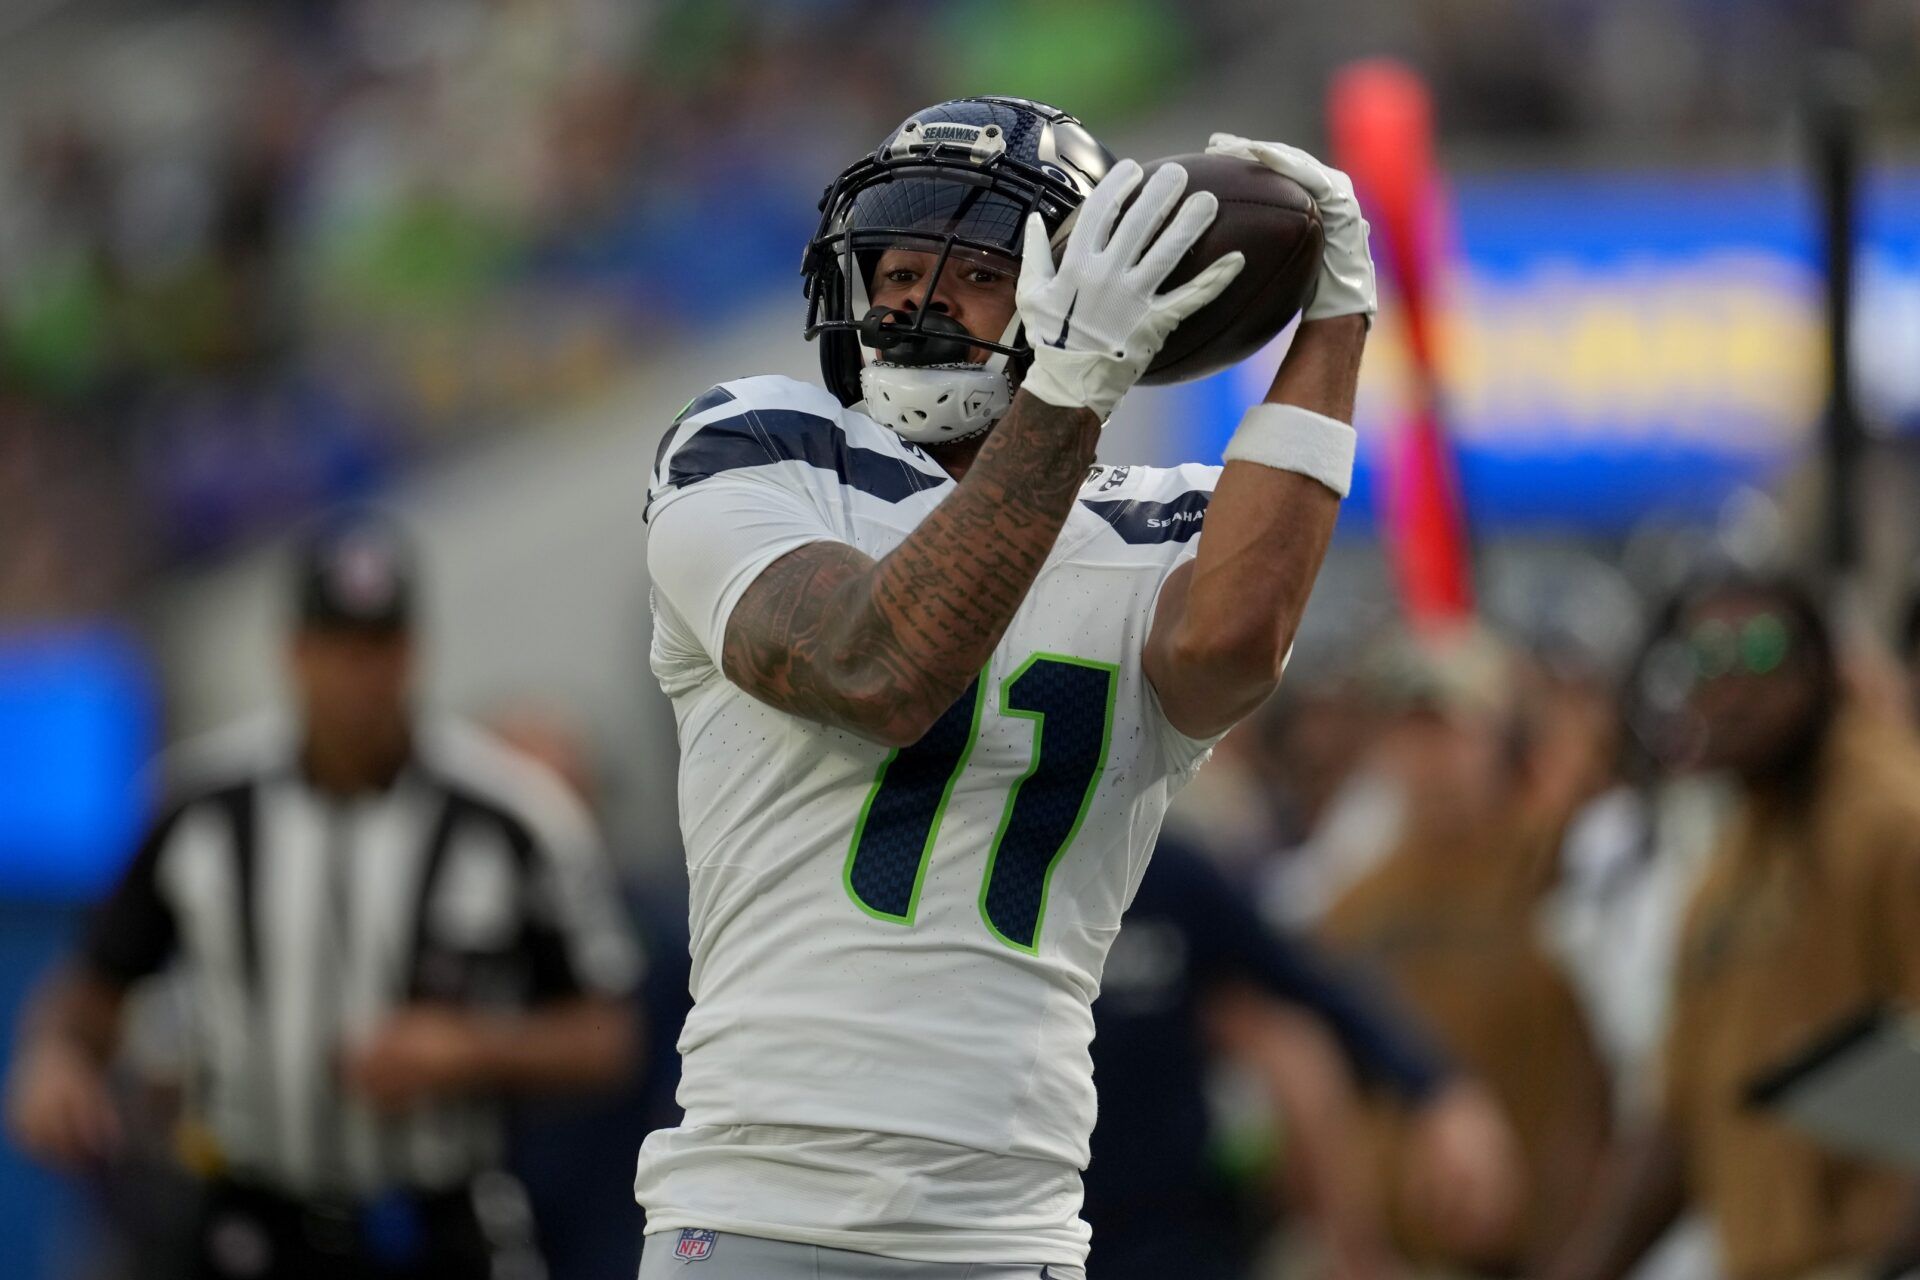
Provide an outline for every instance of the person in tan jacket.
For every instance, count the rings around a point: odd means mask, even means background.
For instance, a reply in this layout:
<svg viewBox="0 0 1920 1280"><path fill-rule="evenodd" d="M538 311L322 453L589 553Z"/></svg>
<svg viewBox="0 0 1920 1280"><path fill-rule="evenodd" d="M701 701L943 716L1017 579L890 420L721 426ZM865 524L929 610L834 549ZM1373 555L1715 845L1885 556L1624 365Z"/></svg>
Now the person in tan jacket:
<svg viewBox="0 0 1920 1280"><path fill-rule="evenodd" d="M1383 862L1335 901L1322 926L1332 945L1373 964L1440 1036L1443 1044L1488 1088L1517 1140L1521 1179L1508 1220L1481 1231L1422 1210L1422 1198L1395 1173L1408 1165L1405 1117L1387 1102L1371 1108L1374 1143L1396 1245L1414 1263L1449 1274L1511 1274L1540 1260L1569 1228L1606 1148L1609 1088L1575 993L1539 937L1535 911L1550 876L1557 825L1534 804L1515 698L1516 667L1504 648L1484 632L1468 631L1395 647L1374 680L1389 717L1381 744L1381 767L1397 778L1406 798L1406 834Z"/></svg>
<svg viewBox="0 0 1920 1280"><path fill-rule="evenodd" d="M1879 1006L1920 1006L1920 756L1885 721L1847 707L1831 636L1812 595L1787 578L1732 577L1698 588L1680 610L1676 637L1693 669L1692 709L1697 763L1729 772L1738 784L1741 802L1693 900L1680 941L1659 1115L1631 1145L1590 1214L1549 1271L1554 1280L1602 1280L1623 1275L1688 1201L1706 1210L1719 1238L1727 1280L1894 1276L1910 1258L1915 1183L1908 1176L1833 1153L1747 1101L1752 1082L1847 1018Z"/></svg>

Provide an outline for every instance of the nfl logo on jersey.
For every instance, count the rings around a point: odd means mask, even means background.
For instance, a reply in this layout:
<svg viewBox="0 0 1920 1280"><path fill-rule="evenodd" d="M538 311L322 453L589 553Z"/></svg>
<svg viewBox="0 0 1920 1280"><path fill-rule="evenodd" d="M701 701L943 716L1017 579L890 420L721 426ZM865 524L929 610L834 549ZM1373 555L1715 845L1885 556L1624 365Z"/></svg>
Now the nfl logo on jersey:
<svg viewBox="0 0 1920 1280"><path fill-rule="evenodd" d="M684 1261L692 1262L706 1259L711 1255L717 1238L717 1232L713 1230L693 1229L682 1229L676 1249L676 1257Z"/></svg>

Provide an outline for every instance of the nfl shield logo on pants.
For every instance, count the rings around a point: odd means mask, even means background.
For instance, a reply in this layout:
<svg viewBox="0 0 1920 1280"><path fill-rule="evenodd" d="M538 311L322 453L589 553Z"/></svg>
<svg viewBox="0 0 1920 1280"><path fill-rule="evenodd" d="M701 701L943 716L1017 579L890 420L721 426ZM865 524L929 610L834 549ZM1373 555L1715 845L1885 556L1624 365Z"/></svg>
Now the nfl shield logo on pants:
<svg viewBox="0 0 1920 1280"><path fill-rule="evenodd" d="M692 1262L707 1259L711 1254L717 1239L717 1232L713 1230L693 1229L682 1229L676 1249L676 1257L684 1261Z"/></svg>

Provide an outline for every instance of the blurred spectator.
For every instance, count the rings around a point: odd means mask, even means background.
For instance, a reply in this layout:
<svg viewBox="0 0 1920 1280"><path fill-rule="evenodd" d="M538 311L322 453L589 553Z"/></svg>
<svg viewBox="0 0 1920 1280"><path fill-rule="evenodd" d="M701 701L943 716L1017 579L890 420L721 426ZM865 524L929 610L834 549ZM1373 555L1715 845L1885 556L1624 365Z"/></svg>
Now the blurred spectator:
<svg viewBox="0 0 1920 1280"><path fill-rule="evenodd" d="M1613 688L1598 668L1573 654L1535 647L1515 673L1517 705L1515 730L1522 747L1523 821L1555 833L1573 812L1603 792L1610 785L1619 759L1621 730Z"/></svg>
<svg viewBox="0 0 1920 1280"><path fill-rule="evenodd" d="M1896 657L1905 676L1909 710L1914 723L1920 726L1920 584L1912 588L1901 617Z"/></svg>
<svg viewBox="0 0 1920 1280"><path fill-rule="evenodd" d="M1288 786L1278 783L1272 761L1270 735L1264 724L1271 709L1263 709L1236 726L1216 747L1207 764L1173 800L1162 832L1178 842L1204 848L1212 861L1238 883L1258 873L1262 861L1276 846L1286 843L1294 826Z"/></svg>
<svg viewBox="0 0 1920 1280"><path fill-rule="evenodd" d="M129 988L177 961L193 1000L199 1090L180 1144L207 1191L185 1274L198 1278L536 1277L540 1270L524 1196L503 1172L500 1102L511 1090L593 1086L619 1080L633 1058L634 1018L624 1000L637 964L589 819L546 773L473 729L415 714L411 705L414 583L408 550L389 526L363 521L321 532L304 551L290 655L299 719L236 730L177 770L159 817L70 964L45 983L27 1015L7 1088L7 1120L22 1149L75 1172L113 1166L126 1142L106 1081ZM143 1277L165 1274L159 1259L142 1258Z"/></svg>
<svg viewBox="0 0 1920 1280"><path fill-rule="evenodd" d="M722 321L790 281L817 187L852 138L871 136L937 87L1071 100L1098 129L1155 122L1188 90L1297 127L1310 116L1325 69L1358 52L1404 54L1435 84L1438 119L1463 142L1502 144L1546 134L1596 145L1719 146L1729 131L1771 136L1791 105L1806 49L1853 42L1881 70L1889 125L1920 120L1920 32L1901 3L1517 0L1358 0L1274 9L1244 0L899 5L873 0L515 0L325 0L280 4L123 5L71 0L19 19L43 49L0 115L0 437L15 406L85 439L86 486L131 515L103 537L131 570L220 548L319 504L367 494L416 461L608 385L659 341ZM35 559L82 520L35 509L30 537L0 541L0 581L23 575L7 558Z"/></svg>
<svg viewBox="0 0 1920 1280"><path fill-rule="evenodd" d="M1621 1276L1690 1199L1712 1218L1729 1280L1826 1275L1891 1275L1912 1262L1913 1178L1833 1154L1745 1101L1755 1079L1865 1007L1920 1003L1920 758L1884 723L1845 705L1834 641L1813 595L1788 578L1731 574L1692 589L1679 610L1676 634L1690 665L1690 743L1697 765L1727 771L1739 790L1739 807L1705 873L1681 933L1659 1108L1607 1180L1606 1190L1550 1274L1564 1278Z"/></svg>
<svg viewBox="0 0 1920 1280"><path fill-rule="evenodd" d="M1553 936L1582 995L1597 1042L1609 1064L1622 1117L1637 1117L1652 1103L1681 917L1723 823L1728 800L1718 779L1687 771L1686 699L1692 683L1691 666L1673 630L1679 624L1677 604L1660 615L1621 686L1614 726L1602 736L1616 747L1605 785L1573 813L1561 843L1557 881L1548 906Z"/></svg>
<svg viewBox="0 0 1920 1280"><path fill-rule="evenodd" d="M635 1154L648 1132L680 1122L674 1095L679 1073L677 1038L691 1004L685 886L627 883L624 895L628 912L638 924L645 976L635 992L643 1053L630 1079L604 1096L525 1099L515 1118L509 1164L525 1185L539 1230L550 1280L593 1280L633 1274L639 1267L643 1215L632 1194ZM547 767L597 812L601 787L586 744L564 715L535 706L521 706L491 718L490 725L508 745Z"/></svg>
<svg viewBox="0 0 1920 1280"><path fill-rule="evenodd" d="M1682 771L1680 727L1691 669L1676 669L1675 608L1661 613L1621 685L1614 729L1602 736L1618 746L1605 788L1574 813L1561 844L1558 878L1546 911L1552 939L1572 978L1612 1080L1616 1131L1634 1129L1657 1105L1660 1043L1666 1027L1681 920L1725 817L1727 798L1718 780ZM1692 1280L1717 1273L1711 1234L1696 1217L1679 1224L1633 1273L1637 1280Z"/></svg>
<svg viewBox="0 0 1920 1280"><path fill-rule="evenodd" d="M1196 851L1164 838L1154 852L1109 957L1095 1014L1094 1063L1102 1101L1085 1182L1084 1216L1093 1229L1095 1268L1111 1280L1178 1275L1196 1280L1222 1280L1247 1274L1255 1238L1236 1191L1212 1161L1214 1141L1205 1092L1208 1064L1223 1047L1257 1079L1282 1113L1332 1275L1352 1280L1391 1274L1377 1211L1365 1191L1371 1173L1357 1157L1339 1058L1329 1065L1317 1043L1330 1031L1357 1071L1403 1101L1412 1118L1411 1175L1447 1192L1450 1211L1472 1220L1500 1219L1516 1172L1509 1165L1509 1137L1483 1091L1453 1070L1398 1008L1303 945L1272 934L1222 876Z"/></svg>
<svg viewBox="0 0 1920 1280"><path fill-rule="evenodd" d="M1398 845L1406 819L1405 789L1379 761L1373 749L1382 727L1376 710L1355 678L1346 675L1286 687L1261 721L1271 748L1271 771L1264 782L1268 791L1285 797L1290 834L1270 855L1263 874L1262 907L1268 917L1294 928L1309 929L1320 921L1329 907Z"/></svg>
<svg viewBox="0 0 1920 1280"><path fill-rule="evenodd" d="M13 431L15 406L86 442L87 483L131 503L133 529L108 528L133 571L222 547L322 504L368 495L406 465L501 422L606 387L658 338L727 319L793 273L826 156L902 114L926 17L870 2L825 7L561 0L508 4L369 1L344 5L199 4L190 22L138 9L48 35L67 73L0 126L0 446ZM27 538L0 542L0 582L26 575L25 562L73 517L34 504ZM116 58L143 41L138 82L116 80ZM832 66L834 95L819 95L819 68Z"/></svg>
<svg viewBox="0 0 1920 1280"><path fill-rule="evenodd" d="M1374 709L1349 671L1319 661L1306 671L1296 658L1275 698L1231 731L1217 747L1208 764L1171 804L1165 829L1176 839L1203 846L1234 883L1256 893L1262 914L1286 929L1305 929L1320 918L1329 903L1393 847L1402 818L1400 788L1369 759L1379 727Z"/></svg>
<svg viewBox="0 0 1920 1280"><path fill-rule="evenodd" d="M1514 699L1515 668L1505 648L1483 631L1467 631L1391 647L1373 676L1390 720L1375 750L1403 789L1407 806L1403 837L1386 859L1332 904L1321 931L1337 948L1375 962L1440 1034L1445 1045L1490 1088L1517 1134L1526 1167L1522 1211L1492 1231L1432 1211L1405 1182L1409 1144L1404 1117L1387 1107L1377 1109L1376 1146L1398 1244L1417 1263L1501 1275L1541 1259L1574 1218L1604 1153L1608 1120L1607 1083L1575 995L1536 933L1536 912L1550 880L1558 828L1552 816L1531 807L1522 726Z"/></svg>
<svg viewBox="0 0 1920 1280"><path fill-rule="evenodd" d="M986 92L980 86L992 83L1004 86L990 91L1071 104L1087 121L1119 122L1155 103L1159 87L1175 81L1188 61L1192 36L1186 7L1159 0L978 0L970 5L950 7L942 34L953 52L945 69L942 93L957 96Z"/></svg>

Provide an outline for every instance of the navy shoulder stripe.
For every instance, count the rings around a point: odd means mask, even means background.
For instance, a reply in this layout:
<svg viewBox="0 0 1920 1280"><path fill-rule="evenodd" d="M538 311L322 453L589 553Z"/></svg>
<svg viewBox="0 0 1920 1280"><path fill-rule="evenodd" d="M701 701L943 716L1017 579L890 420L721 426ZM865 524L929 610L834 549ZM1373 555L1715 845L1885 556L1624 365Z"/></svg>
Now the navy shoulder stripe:
<svg viewBox="0 0 1920 1280"><path fill-rule="evenodd" d="M688 486L728 471L796 460L835 474L844 485L894 504L912 495L948 483L947 476L930 474L888 454L851 445L839 424L828 417L789 409L750 409L738 416L703 423L673 455L664 482L675 487Z"/></svg>
<svg viewBox="0 0 1920 1280"><path fill-rule="evenodd" d="M723 385L716 385L705 392L691 400L673 420L676 425L691 417L723 404L734 401L737 397Z"/></svg>
<svg viewBox="0 0 1920 1280"><path fill-rule="evenodd" d="M1212 492L1196 489L1165 502L1130 499L1099 501L1082 499L1082 505L1108 522L1125 541L1131 544L1152 544L1172 541L1184 543L1201 532Z"/></svg>
<svg viewBox="0 0 1920 1280"><path fill-rule="evenodd" d="M687 419L723 404L734 401L736 397L722 385L716 385L693 399L677 414L668 430L664 433L657 447L654 468L656 474L681 426Z"/></svg>

